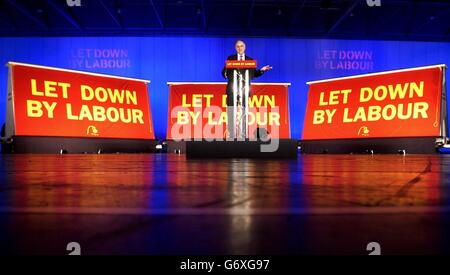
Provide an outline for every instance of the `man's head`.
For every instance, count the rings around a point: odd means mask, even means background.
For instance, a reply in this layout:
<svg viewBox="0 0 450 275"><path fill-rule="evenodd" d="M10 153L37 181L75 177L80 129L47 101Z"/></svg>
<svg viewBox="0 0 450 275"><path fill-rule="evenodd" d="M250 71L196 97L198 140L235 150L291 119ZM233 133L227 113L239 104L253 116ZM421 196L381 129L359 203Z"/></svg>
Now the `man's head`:
<svg viewBox="0 0 450 275"><path fill-rule="evenodd" d="M237 40L239 41L236 41L235 46L236 52L239 54L244 54L245 52L246 47L245 43L241 40Z"/></svg>

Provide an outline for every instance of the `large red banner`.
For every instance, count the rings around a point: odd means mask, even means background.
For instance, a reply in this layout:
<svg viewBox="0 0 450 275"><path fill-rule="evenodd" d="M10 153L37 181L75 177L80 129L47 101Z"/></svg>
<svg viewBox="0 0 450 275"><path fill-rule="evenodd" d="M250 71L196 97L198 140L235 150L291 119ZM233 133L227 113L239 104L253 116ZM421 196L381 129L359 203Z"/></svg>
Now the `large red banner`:
<svg viewBox="0 0 450 275"><path fill-rule="evenodd" d="M105 75L95 74L15 63L10 63L12 83L12 98L15 135L22 136L50 136L73 137L106 138L148 139L155 139L154 134L149 103L147 81Z"/></svg>
<svg viewBox="0 0 450 275"><path fill-rule="evenodd" d="M309 82L309 92L303 132L303 140L340 139L367 138L403 137L437 137L441 135L442 120L441 115L443 72L444 66L433 66L350 77L313 82Z"/></svg>
<svg viewBox="0 0 450 275"><path fill-rule="evenodd" d="M198 139L203 138L210 139L222 139L227 137L227 98L225 93L226 87L226 83L169 83L169 104L167 138L176 140L187 139ZM249 101L249 110L248 121L250 138L258 127L266 129L271 138L290 138L288 90L289 84L278 83L270 84L259 83L251 85L251 93Z"/></svg>

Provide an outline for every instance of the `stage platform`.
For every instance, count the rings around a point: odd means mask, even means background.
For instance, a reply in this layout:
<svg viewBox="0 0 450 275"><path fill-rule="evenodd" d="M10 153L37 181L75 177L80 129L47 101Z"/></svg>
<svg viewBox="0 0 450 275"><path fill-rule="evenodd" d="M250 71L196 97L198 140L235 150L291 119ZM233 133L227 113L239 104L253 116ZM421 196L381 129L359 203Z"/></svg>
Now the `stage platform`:
<svg viewBox="0 0 450 275"><path fill-rule="evenodd" d="M210 159L214 158L218 159L223 158L240 158L263 159L297 159L299 148L299 141L294 139L276 139L278 140L259 141L255 140L226 141L207 141L203 140L191 141L181 141L167 140L163 143L166 147L167 153L186 154L187 159ZM275 148L275 150L266 150L271 148Z"/></svg>
<svg viewBox="0 0 450 275"><path fill-rule="evenodd" d="M260 159L296 159L298 154L298 141L293 139L272 139L274 140L262 141L251 140L233 141L187 141L185 146L186 159L200 159L223 158L237 158Z"/></svg>
<svg viewBox="0 0 450 275"><path fill-rule="evenodd" d="M185 155L167 154L87 154L83 155L0 155L0 254L67 254L66 245L70 242L80 242L82 254L190 254L356 254L367 255L366 246L369 242L380 242L382 254L449 254L450 206L450 156L443 155L299 155L297 160L260 160L240 159L188 160Z"/></svg>

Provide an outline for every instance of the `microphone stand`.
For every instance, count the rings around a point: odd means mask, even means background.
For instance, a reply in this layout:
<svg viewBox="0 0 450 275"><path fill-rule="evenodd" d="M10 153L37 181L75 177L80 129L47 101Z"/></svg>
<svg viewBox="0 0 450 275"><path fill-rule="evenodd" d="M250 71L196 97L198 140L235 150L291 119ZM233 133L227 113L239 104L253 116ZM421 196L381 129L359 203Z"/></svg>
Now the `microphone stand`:
<svg viewBox="0 0 450 275"><path fill-rule="evenodd" d="M250 70L246 69L243 76L241 71L236 68L233 72L233 107L234 127L235 137L244 139L248 138L248 103L250 86L249 71ZM240 112L238 117L237 110L238 108Z"/></svg>

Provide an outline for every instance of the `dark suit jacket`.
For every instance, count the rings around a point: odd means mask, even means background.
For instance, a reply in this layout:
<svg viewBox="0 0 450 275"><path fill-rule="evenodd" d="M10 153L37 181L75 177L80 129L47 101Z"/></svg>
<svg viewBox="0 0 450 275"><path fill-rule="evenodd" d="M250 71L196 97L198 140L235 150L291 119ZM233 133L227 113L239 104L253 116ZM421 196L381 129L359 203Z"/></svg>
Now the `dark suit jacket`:
<svg viewBox="0 0 450 275"><path fill-rule="evenodd" d="M222 70L222 76L227 79L227 88L226 92L228 96L227 99L228 106L232 106L233 104L232 100L233 88L233 69L228 69L224 66ZM249 74L250 80L251 80L260 76L263 75L264 72L259 69L249 69ZM237 54L233 54L235 55L231 55L226 59L229 60L237 60ZM255 60L249 56L245 55L245 60Z"/></svg>

